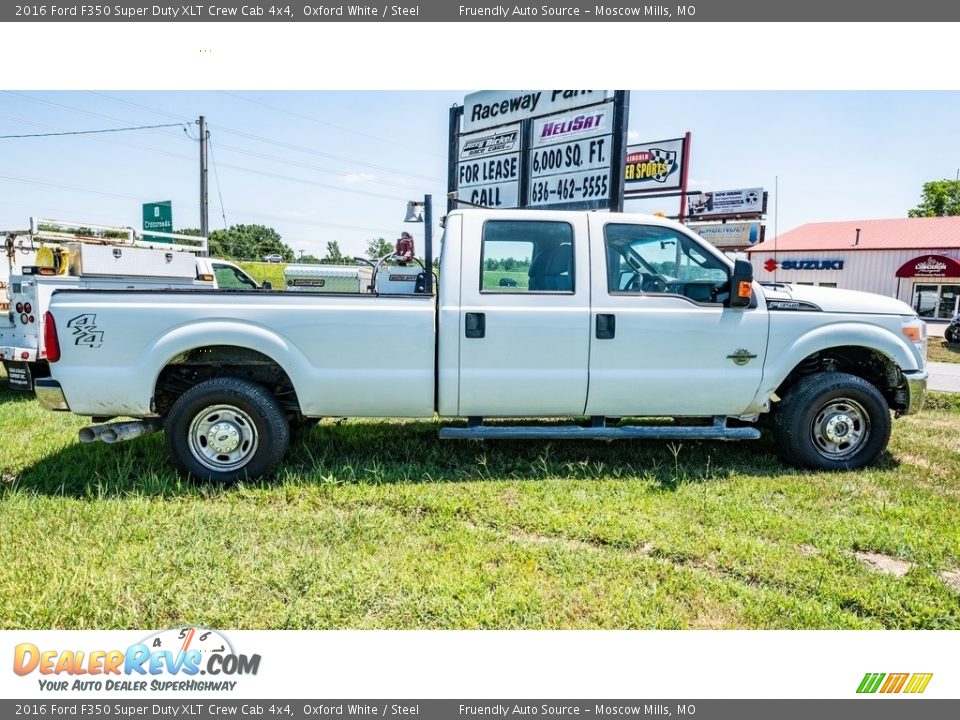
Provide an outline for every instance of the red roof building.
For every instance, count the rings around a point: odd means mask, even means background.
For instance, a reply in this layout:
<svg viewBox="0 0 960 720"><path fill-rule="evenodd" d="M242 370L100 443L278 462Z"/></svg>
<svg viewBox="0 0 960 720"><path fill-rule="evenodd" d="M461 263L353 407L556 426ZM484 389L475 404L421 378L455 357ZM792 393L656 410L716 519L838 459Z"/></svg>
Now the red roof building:
<svg viewBox="0 0 960 720"><path fill-rule="evenodd" d="M828 286L872 292L897 297L910 305L927 320L948 320L960 310L960 217L935 217L810 223L791 230L747 250L759 280Z"/></svg>

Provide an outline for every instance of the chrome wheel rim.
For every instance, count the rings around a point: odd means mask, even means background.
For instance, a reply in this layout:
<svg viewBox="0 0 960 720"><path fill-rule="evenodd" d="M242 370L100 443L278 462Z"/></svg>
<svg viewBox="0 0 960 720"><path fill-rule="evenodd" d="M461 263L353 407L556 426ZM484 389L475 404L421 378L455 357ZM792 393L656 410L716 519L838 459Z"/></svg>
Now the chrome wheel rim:
<svg viewBox="0 0 960 720"><path fill-rule="evenodd" d="M870 420L868 414L862 405L848 398L838 398L825 403L816 413L812 428L812 438L815 446L820 454L829 459L838 460L846 459L856 454L866 442L870 434Z"/></svg>
<svg viewBox="0 0 960 720"><path fill-rule="evenodd" d="M244 466L254 455L258 446L258 434L256 426L249 414L232 405L217 405L206 408L193 419L189 432L189 442L190 450L195 459L210 470L221 472L235 470Z"/></svg>

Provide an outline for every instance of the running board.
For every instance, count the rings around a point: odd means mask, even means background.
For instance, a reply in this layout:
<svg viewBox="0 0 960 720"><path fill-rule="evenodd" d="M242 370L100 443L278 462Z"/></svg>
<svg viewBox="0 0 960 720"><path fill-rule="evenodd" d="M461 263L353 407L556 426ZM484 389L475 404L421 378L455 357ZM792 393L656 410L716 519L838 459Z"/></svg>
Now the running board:
<svg viewBox="0 0 960 720"><path fill-rule="evenodd" d="M486 426L481 423L472 422L466 427L442 427L438 436L443 439L468 440L507 439L535 439L602 440L631 439L671 440L755 440L760 438L761 432L756 427L742 427L730 428L726 426L726 418L715 418L712 426L637 426L607 427L595 424L588 426L571 425L557 426L514 426L500 425Z"/></svg>

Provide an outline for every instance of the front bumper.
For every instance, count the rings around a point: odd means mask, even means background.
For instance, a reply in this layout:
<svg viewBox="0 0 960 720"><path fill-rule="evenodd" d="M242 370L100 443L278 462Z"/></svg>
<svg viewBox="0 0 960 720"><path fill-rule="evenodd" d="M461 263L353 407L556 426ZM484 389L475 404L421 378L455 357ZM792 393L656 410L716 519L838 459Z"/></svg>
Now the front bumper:
<svg viewBox="0 0 960 720"><path fill-rule="evenodd" d="M50 378L39 378L35 380L34 389L37 399L44 408L51 411L69 411L69 407L62 390L60 383Z"/></svg>
<svg viewBox="0 0 960 720"><path fill-rule="evenodd" d="M904 377L906 378L908 391L908 401L906 410L901 414L905 415L917 414L922 409L927 391L928 373L925 369L907 374L905 372Z"/></svg>

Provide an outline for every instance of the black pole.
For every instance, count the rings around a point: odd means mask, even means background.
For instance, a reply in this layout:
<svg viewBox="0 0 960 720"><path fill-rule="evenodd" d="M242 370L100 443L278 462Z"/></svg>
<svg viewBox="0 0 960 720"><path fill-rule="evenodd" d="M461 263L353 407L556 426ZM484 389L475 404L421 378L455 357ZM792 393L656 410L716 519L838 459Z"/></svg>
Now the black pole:
<svg viewBox="0 0 960 720"><path fill-rule="evenodd" d="M199 116L199 123L200 149L200 229L202 237L207 238L209 233L209 213L207 175L207 136L206 121L204 116Z"/></svg>
<svg viewBox="0 0 960 720"><path fill-rule="evenodd" d="M425 293L433 295L433 242L432 219L432 195L426 194L424 197L424 252L426 272L425 285Z"/></svg>
<svg viewBox="0 0 960 720"><path fill-rule="evenodd" d="M625 170L624 170L629 118L629 103L630 95L629 91L615 90L612 148L613 155L611 165L611 195L610 210L616 212L623 212L624 206Z"/></svg>
<svg viewBox="0 0 960 720"><path fill-rule="evenodd" d="M457 204L449 195L457 191L457 166L459 150L459 139L460 119L464 107L454 104L449 111L448 161L448 176L447 189L448 193L447 208L447 214L456 209Z"/></svg>

